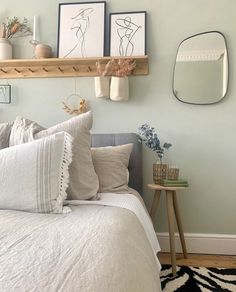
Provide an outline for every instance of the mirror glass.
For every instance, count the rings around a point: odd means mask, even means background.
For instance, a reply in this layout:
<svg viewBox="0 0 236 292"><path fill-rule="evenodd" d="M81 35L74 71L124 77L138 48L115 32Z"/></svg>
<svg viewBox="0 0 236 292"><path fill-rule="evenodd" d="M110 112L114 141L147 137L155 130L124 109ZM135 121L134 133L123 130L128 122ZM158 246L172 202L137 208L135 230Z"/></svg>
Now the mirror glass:
<svg viewBox="0 0 236 292"><path fill-rule="evenodd" d="M219 32L205 32L185 39L180 45L178 49L174 72L173 87L173 91L176 98L183 102L194 104L210 104L219 102L226 94L228 85L228 60L226 44L224 36Z"/></svg>

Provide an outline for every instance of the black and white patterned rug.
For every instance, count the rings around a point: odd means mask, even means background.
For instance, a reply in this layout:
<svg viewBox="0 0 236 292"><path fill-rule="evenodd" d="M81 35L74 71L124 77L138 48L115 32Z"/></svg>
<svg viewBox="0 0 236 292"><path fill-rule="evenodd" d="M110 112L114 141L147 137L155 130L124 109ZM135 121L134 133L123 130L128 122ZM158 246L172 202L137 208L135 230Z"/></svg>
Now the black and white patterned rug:
<svg viewBox="0 0 236 292"><path fill-rule="evenodd" d="M212 268L197 267L183 266L177 266L177 272L175 277L172 276L172 271L170 265L162 265L161 278L161 283L163 292L204 292L212 291L217 292L236 292L236 269Z"/></svg>

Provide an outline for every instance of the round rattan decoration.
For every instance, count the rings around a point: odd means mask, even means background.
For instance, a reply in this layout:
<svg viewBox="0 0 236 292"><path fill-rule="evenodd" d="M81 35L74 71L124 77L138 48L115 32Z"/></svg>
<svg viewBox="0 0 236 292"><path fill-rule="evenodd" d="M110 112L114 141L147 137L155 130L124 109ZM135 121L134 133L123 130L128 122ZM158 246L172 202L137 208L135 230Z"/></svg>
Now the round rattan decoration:
<svg viewBox="0 0 236 292"><path fill-rule="evenodd" d="M77 94L72 94L68 96L65 101L62 102L63 106L63 110L69 114L72 115L78 115L87 112L88 109L86 100L79 95ZM78 107L72 107L69 103L72 98L76 98L80 100L79 101Z"/></svg>

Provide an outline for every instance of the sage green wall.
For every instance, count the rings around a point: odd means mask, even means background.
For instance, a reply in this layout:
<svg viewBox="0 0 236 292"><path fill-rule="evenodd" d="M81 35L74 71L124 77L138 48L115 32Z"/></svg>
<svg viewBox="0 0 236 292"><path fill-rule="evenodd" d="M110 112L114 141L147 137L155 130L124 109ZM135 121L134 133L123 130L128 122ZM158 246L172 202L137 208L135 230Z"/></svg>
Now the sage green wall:
<svg viewBox="0 0 236 292"><path fill-rule="evenodd" d="M81 95L87 98L94 113L94 132L122 132L137 131L138 126L145 122L149 123L157 129L162 140L170 142L174 145L168 152L167 159L169 163L178 165L181 170L181 177L188 178L190 185L189 191L179 194L180 204L185 232L231 234L236 234L236 188L235 184L236 168L236 156L235 152L236 136L236 88L235 84L236 44L236 0L200 0L196 1L182 0L148 0L144 1L128 0L109 0L108 5L108 12L123 11L148 10L148 41L147 48L150 59L150 75L143 77L130 77L130 101L117 103L108 101L99 100L94 97L93 78L77 78L77 86ZM189 36L209 30L220 30L225 36L228 44L230 65L230 85L227 97L219 104L208 106L195 106L182 103L175 99L172 93L172 73L177 47L182 40ZM70 94L74 92L75 78L63 79L8 80L13 87L13 104L0 107L0 121L13 120L17 114L33 119L46 126L52 125L69 117L61 109L61 101ZM59 1L55 0L46 1L26 0L1 0L0 20L5 16L24 16L33 19L33 15L38 15L40 19L41 40L52 45L55 52L57 37L57 14ZM145 148L144 153L144 186L152 180L152 164L156 159L155 154ZM18 39L15 45L15 57L31 57L31 49L28 44L28 40ZM157 231L167 231L165 212L163 211L155 219ZM145 201L149 207L152 193L145 188ZM162 199L160 209L164 210L164 203Z"/></svg>
<svg viewBox="0 0 236 292"><path fill-rule="evenodd" d="M180 100L185 101L192 103L213 103L218 101L222 98L223 86L223 58L217 60L205 61L181 62L177 62L177 65L175 67L175 84L174 82L175 91Z"/></svg>

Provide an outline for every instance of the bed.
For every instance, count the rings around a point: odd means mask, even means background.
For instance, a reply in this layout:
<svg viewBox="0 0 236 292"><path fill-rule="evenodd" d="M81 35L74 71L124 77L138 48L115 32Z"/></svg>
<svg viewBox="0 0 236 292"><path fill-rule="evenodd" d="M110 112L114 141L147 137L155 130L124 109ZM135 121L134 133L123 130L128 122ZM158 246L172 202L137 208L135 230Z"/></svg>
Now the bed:
<svg viewBox="0 0 236 292"><path fill-rule="evenodd" d="M132 194L100 193L100 200L66 200L65 204L73 211L63 214L47 214L26 212L14 210L0 210L0 292L23 292L27 291L54 292L71 292L75 291L88 292L133 292L156 292L161 291L159 274L160 270L160 264L156 255L159 250L159 245L149 217L141 197L137 192L142 195L142 167L141 146L135 134L92 134L92 146L96 147L109 145L114 146L129 143L134 144L129 163L129 187L135 190Z"/></svg>

